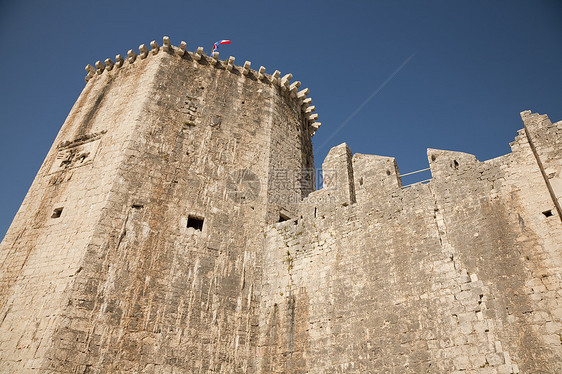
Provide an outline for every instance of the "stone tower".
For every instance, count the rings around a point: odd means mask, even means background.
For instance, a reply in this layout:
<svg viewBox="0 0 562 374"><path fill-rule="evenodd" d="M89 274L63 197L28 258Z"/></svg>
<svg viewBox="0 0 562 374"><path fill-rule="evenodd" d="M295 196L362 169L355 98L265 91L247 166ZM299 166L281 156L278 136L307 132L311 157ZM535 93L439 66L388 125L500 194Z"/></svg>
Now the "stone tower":
<svg viewBox="0 0 562 374"><path fill-rule="evenodd" d="M86 87L71 110L0 247L0 372L5 373L416 373L562 373L562 121L553 124L547 116L522 111L523 128L517 135L508 154L482 162L467 153L428 149L429 179L405 186L394 158L352 153L345 143L331 149L322 165L323 187L315 191L311 137L319 125L307 89L299 91L300 82L289 83L292 76L251 70L249 61L240 67L199 50L187 53L184 42L174 48L165 36L163 45L139 46L139 52L87 67Z"/></svg>
<svg viewBox="0 0 562 374"><path fill-rule="evenodd" d="M247 61L242 68L234 65L234 57L220 62L217 52L208 58L201 47L194 53L185 50L185 42L174 48L165 36L162 47L152 41L150 50L142 44L138 55L130 49L126 59L98 61L95 68L87 66L86 86L66 119L0 247L0 372L52 371L57 372L148 372L172 367L182 372L252 372L256 347L258 284L265 225L295 216L295 203L314 189L309 170L313 169L311 137L319 125L306 97L308 89L298 91L301 82L290 83L291 75L265 74L265 67L254 72ZM273 182L276 173L288 172L290 187Z"/></svg>

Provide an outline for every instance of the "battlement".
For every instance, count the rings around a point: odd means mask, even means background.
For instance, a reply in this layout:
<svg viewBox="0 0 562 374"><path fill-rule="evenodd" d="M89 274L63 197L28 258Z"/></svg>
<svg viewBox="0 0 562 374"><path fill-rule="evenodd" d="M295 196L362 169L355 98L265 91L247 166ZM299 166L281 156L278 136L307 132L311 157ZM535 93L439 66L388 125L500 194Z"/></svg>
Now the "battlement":
<svg viewBox="0 0 562 374"><path fill-rule="evenodd" d="M263 346L273 339L280 342L295 340L296 347L304 341L308 349L306 359L326 371L363 372L364 356L375 350L375 371L509 373L559 371L560 329L546 331L562 314L554 289L560 289L560 241L562 233L557 205L562 194L562 175L560 145L562 138L562 122L552 124L547 116L522 112L524 129L519 131L508 154L481 162L472 154L429 148L427 152L431 179L404 187L394 158L352 153L345 143L331 149L323 163L324 185L302 201L300 214L291 220L270 225L265 232L265 295L261 312ZM264 355L264 372L272 371L271 361L276 352L269 350ZM371 350L364 350L350 341L348 335L361 336L360 341ZM522 335L528 343L520 345ZM352 347L343 353L341 347Z"/></svg>
<svg viewBox="0 0 562 374"><path fill-rule="evenodd" d="M562 138L562 121L553 124L547 116L525 111L520 114L525 128L520 130L514 142L510 143L513 152L493 159L480 162L474 155L462 152L427 148L427 155L429 167L418 171L400 174L395 158L375 155L353 154L345 142L332 148L322 164L323 176L323 187L312 193L303 200L301 215L316 218L320 215L327 216L355 203L372 205L379 201L397 201L395 198L415 200L420 192L432 188L436 185L448 184L463 179L466 185L484 183L492 185L491 190L496 192L508 177L505 172L517 158L526 159L526 152L531 152L551 197L550 202L540 208L562 217L559 199L562 195L562 185L560 181L561 167L554 162L559 156L557 152ZM431 177L407 185L403 185L403 177L426 171L431 173Z"/></svg>
<svg viewBox="0 0 562 374"><path fill-rule="evenodd" d="M238 67L233 56L222 62L217 51L208 57L201 46L191 53L184 41L174 47L166 36L160 46L156 41L86 67L86 84L58 134L0 248L0 372L129 372L300 373L323 372L477 373L562 372L561 278L562 121L554 124L544 115L522 112L523 125L508 154L482 162L466 153L434 149L427 150L430 178L406 184L411 173L400 174L395 158L353 153L345 143L332 147L322 165L323 188L314 191L312 136L320 125L308 91L291 75L252 69L249 61Z"/></svg>
<svg viewBox="0 0 562 374"><path fill-rule="evenodd" d="M138 54L131 48L124 59L119 53L115 57L115 62L110 58L106 58L103 62L99 60L94 63L95 67L89 64L85 68L87 74L85 78L86 84L107 72L114 71L116 72L122 68L133 65L137 62L154 56L161 52L177 56L187 61L192 61L200 65L229 71L232 73L262 82L263 84L276 86L282 94L296 102L300 107L304 118L308 124L311 137L320 128L321 124L318 120L318 115L311 98L307 97L311 91L307 88L300 89L301 81L291 82L293 75L289 73L282 76L280 71L276 70L271 74L267 74L265 66L260 66L258 70L251 69L251 62L247 61L241 66L234 65L235 57L231 56L226 60L220 60L218 51L213 52L211 56L205 55L203 47L199 47L193 52L187 50L187 43L182 40L178 46L172 45L168 36L164 36L161 46L154 40L149 43L150 49L144 44L140 44Z"/></svg>

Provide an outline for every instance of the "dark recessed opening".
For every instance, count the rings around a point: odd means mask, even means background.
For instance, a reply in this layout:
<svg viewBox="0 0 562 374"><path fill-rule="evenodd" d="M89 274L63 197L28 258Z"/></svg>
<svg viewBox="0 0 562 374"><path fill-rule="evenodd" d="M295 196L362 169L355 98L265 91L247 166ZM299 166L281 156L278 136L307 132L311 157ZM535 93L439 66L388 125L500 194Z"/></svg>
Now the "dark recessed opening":
<svg viewBox="0 0 562 374"><path fill-rule="evenodd" d="M279 222L283 222L288 220L291 218L287 216L282 213L280 213Z"/></svg>
<svg viewBox="0 0 562 374"><path fill-rule="evenodd" d="M359 183L362 187L363 183L363 180L362 176L359 180Z"/></svg>
<svg viewBox="0 0 562 374"><path fill-rule="evenodd" d="M52 213L51 218L59 218L61 216L63 209L62 207L58 208L55 208Z"/></svg>
<svg viewBox="0 0 562 374"><path fill-rule="evenodd" d="M451 166L453 167L451 168L458 169L459 165L459 163L455 160L453 160L453 162Z"/></svg>
<svg viewBox="0 0 562 374"><path fill-rule="evenodd" d="M546 217L547 217L553 216L553 214L551 210L548 210L541 213Z"/></svg>
<svg viewBox="0 0 562 374"><path fill-rule="evenodd" d="M317 218L317 207L315 207L314 210L314 218Z"/></svg>
<svg viewBox="0 0 562 374"><path fill-rule="evenodd" d="M188 216L187 227L189 228L193 228L196 230L202 231L204 220L204 218L190 215Z"/></svg>
<svg viewBox="0 0 562 374"><path fill-rule="evenodd" d="M144 205L140 204L133 204L132 207L134 209L139 209L144 208Z"/></svg>

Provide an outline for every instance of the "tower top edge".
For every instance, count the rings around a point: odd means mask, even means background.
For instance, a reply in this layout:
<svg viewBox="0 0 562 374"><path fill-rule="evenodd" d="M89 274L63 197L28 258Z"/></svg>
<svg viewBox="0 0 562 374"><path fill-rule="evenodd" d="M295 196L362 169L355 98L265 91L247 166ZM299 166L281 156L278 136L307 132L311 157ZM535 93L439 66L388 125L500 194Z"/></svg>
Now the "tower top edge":
<svg viewBox="0 0 562 374"><path fill-rule="evenodd" d="M128 50L127 55L123 58L119 53L115 57L115 61L107 57L103 62L99 60L95 62L94 66L88 64L84 67L87 73L85 80L86 84L107 72L114 70L118 70L126 65L134 65L138 59L143 60L162 52L178 56L186 60L190 60L201 65L207 65L213 68L218 68L233 72L237 72L246 77L253 76L260 82L269 86L276 86L281 92L294 100L299 105L308 124L312 137L321 125L318 121L318 114L314 112L316 108L312 104L312 99L308 96L310 92L309 88L299 89L301 82L297 81L291 82L293 75L289 73L282 76L279 69L270 74L265 73L266 69L263 65L257 70L251 69L251 61L246 61L242 66L234 65L235 57L231 56L225 60L220 60L218 51L212 52L210 56L204 53L204 48L200 46L193 52L187 50L187 43L182 40L178 46L171 45L169 36L164 36L161 46L154 40L149 43L150 49L144 44L139 45L138 53L132 49Z"/></svg>

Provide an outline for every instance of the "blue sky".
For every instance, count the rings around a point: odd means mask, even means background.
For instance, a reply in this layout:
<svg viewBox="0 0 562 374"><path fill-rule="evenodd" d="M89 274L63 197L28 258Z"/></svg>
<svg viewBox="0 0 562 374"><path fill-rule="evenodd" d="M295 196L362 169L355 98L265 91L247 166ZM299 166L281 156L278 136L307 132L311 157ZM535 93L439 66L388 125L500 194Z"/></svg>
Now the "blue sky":
<svg viewBox="0 0 562 374"><path fill-rule="evenodd" d="M277 69L291 74L310 90L322 127L314 138L316 166L320 166L329 148L346 141L353 152L396 157L401 173L427 167L426 148L438 148L473 153L480 161L509 153L509 146L521 124L519 112L527 109L548 114L553 122L562 119L562 1L506 1L328 1L162 1L155 3L144 1L5 1L0 1L0 64L1 84L0 97L0 239L4 235L60 127L84 86L84 65L120 54L168 35L176 46L183 39L192 51L201 45L208 51L215 40L230 39L234 43L221 47L221 59L234 55L238 64L250 59L253 67L264 65L269 73Z"/></svg>

